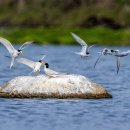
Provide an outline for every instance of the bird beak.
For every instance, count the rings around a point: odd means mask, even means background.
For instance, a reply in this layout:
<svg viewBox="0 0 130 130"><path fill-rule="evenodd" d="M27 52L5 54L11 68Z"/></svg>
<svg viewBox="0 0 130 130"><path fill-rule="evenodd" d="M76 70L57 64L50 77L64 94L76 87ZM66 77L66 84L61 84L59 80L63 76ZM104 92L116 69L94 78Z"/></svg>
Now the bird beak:
<svg viewBox="0 0 130 130"><path fill-rule="evenodd" d="M43 61L42 60L42 65L45 66L45 62Z"/></svg>

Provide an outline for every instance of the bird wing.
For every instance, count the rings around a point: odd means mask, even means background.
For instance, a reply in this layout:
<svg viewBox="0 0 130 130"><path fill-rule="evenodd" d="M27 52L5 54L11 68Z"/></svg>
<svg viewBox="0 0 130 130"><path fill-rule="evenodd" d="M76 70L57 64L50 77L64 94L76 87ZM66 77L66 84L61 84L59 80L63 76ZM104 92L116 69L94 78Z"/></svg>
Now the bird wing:
<svg viewBox="0 0 130 130"><path fill-rule="evenodd" d="M42 58L39 60L42 60L47 56L43 54Z"/></svg>
<svg viewBox="0 0 130 130"><path fill-rule="evenodd" d="M94 44L90 46L87 48L87 49L88 53L90 49L96 45Z"/></svg>
<svg viewBox="0 0 130 130"><path fill-rule="evenodd" d="M48 73L50 75L59 75L60 73L52 70L48 68L47 74Z"/></svg>
<svg viewBox="0 0 130 130"><path fill-rule="evenodd" d="M28 66L33 69L35 68L35 66L36 62L23 58L17 58L16 61L24 64Z"/></svg>
<svg viewBox="0 0 130 130"><path fill-rule="evenodd" d="M10 70L14 64L14 60L16 59L12 58L10 66Z"/></svg>
<svg viewBox="0 0 130 130"><path fill-rule="evenodd" d="M117 54L117 56L121 54L120 51L121 50L113 50L115 51L111 53L116 56Z"/></svg>
<svg viewBox="0 0 130 130"><path fill-rule="evenodd" d="M28 41L24 43L23 43L22 47L21 45L19 49L22 50L24 49L29 45L33 43L33 41Z"/></svg>
<svg viewBox="0 0 130 130"><path fill-rule="evenodd" d="M121 53L130 54L130 50L128 50L126 51Z"/></svg>
<svg viewBox="0 0 130 130"><path fill-rule="evenodd" d="M86 53L87 51L87 46L82 46L81 52Z"/></svg>
<svg viewBox="0 0 130 130"><path fill-rule="evenodd" d="M94 65L94 70L98 62L103 54L103 52L101 52L101 53L96 61Z"/></svg>
<svg viewBox="0 0 130 130"><path fill-rule="evenodd" d="M1 37L0 38L0 43L4 45L7 49L11 55L16 51L16 50L8 40Z"/></svg>
<svg viewBox="0 0 130 130"><path fill-rule="evenodd" d="M118 74L120 66L120 57L116 56L116 60L117 70L117 74Z"/></svg>
<svg viewBox="0 0 130 130"><path fill-rule="evenodd" d="M84 40L83 40L75 34L71 32L71 34L76 41L82 46L88 46Z"/></svg>

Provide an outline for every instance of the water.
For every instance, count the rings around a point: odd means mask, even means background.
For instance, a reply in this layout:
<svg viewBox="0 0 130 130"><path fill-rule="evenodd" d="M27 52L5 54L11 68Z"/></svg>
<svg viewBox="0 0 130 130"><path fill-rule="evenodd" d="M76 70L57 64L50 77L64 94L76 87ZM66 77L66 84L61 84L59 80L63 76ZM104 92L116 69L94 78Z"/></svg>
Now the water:
<svg viewBox="0 0 130 130"><path fill-rule="evenodd" d="M54 99L0 99L0 130L30 130L28 129L35 130L86 130L84 129L91 130L130 130L130 79L129 81L130 73L130 66L129 62L130 60L130 56L121 59L121 66L120 71L118 75L116 73L116 62L115 57L107 56L102 57L97 66L96 70L93 70L93 66L96 60L98 55L96 52L100 51L103 47L97 47L91 52L95 54L90 57L91 58L83 59L73 53L73 51L77 51L81 48L78 46L43 46L33 45L25 50L25 56L30 59L37 61L42 56L39 54L45 54L48 56L44 59L50 64L50 68L58 71L77 74L81 74L91 79L91 80L101 84L113 95L112 99L89 100L73 99L70 100ZM0 53L1 51L0 60L0 79L0 85L17 76L24 75L28 75L31 71L31 69L24 65L16 63L14 68L11 70L9 70L10 59L4 57L3 55L8 55L6 49L2 46L0 46ZM117 47L121 50L126 50L130 49L129 47ZM18 46L15 47L18 48Z"/></svg>

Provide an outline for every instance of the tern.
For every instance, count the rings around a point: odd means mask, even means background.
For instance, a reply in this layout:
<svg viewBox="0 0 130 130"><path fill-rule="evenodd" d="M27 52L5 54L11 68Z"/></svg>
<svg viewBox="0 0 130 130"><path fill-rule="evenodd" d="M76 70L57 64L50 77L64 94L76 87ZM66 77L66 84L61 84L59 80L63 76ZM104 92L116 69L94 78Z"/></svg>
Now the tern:
<svg viewBox="0 0 130 130"><path fill-rule="evenodd" d="M125 51L121 52L118 50L111 50L111 51L115 56L120 57L124 57L129 55L130 54L130 50Z"/></svg>
<svg viewBox="0 0 130 130"><path fill-rule="evenodd" d="M16 61L26 65L33 69L34 70L30 73L36 72L40 72L40 68L41 68L43 64L44 67L45 62L42 60L46 57L45 56L44 54L41 59L39 61L35 62L25 58L17 58Z"/></svg>
<svg viewBox="0 0 130 130"><path fill-rule="evenodd" d="M45 74L49 76L50 77L57 77L63 75L65 75L65 73L55 72L57 71L52 70L49 68L49 64L47 63L45 63L44 66L44 70Z"/></svg>
<svg viewBox="0 0 130 130"><path fill-rule="evenodd" d="M81 56L82 57L87 57L91 55L90 52L90 48L91 48L95 45L88 46L84 40L83 40L75 34L71 32L71 34L76 41L82 46L82 48L80 52L74 52L77 54Z"/></svg>
<svg viewBox="0 0 130 130"><path fill-rule="evenodd" d="M32 43L32 41L30 41L23 43L23 45L17 50L14 48L10 41L8 41L8 40L1 37L0 38L0 43L4 45L9 52L11 56L12 61L11 59L10 69L11 69L14 63L15 58L19 56L21 53L23 56L23 48L24 50L26 46Z"/></svg>
<svg viewBox="0 0 130 130"><path fill-rule="evenodd" d="M96 61L94 65L94 69L95 68L102 55L113 55L113 53L110 49L104 48L100 53L99 51L100 55Z"/></svg>
<svg viewBox="0 0 130 130"><path fill-rule="evenodd" d="M125 51L121 52L118 50L111 50L111 51L116 57L117 70L117 74L118 74L120 66L120 57L124 57L129 55L130 54L130 50Z"/></svg>

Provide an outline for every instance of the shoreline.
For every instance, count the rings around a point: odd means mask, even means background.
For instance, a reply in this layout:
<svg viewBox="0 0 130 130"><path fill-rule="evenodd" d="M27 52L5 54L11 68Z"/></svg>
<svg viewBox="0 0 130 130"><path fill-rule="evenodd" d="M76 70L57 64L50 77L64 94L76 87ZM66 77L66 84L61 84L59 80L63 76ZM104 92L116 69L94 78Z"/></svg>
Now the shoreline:
<svg viewBox="0 0 130 130"><path fill-rule="evenodd" d="M12 43L22 43L26 41L34 41L34 43L42 45L77 45L76 41L73 39L70 33L71 32L75 33L76 34L89 44L89 45L94 44L102 45L107 46L126 46L130 45L130 29L120 29L116 30L108 28L101 27L85 28L71 28L59 27L55 27L43 28L45 27L29 28L11 27L4 27L0 28L0 36L5 38L9 40Z"/></svg>

